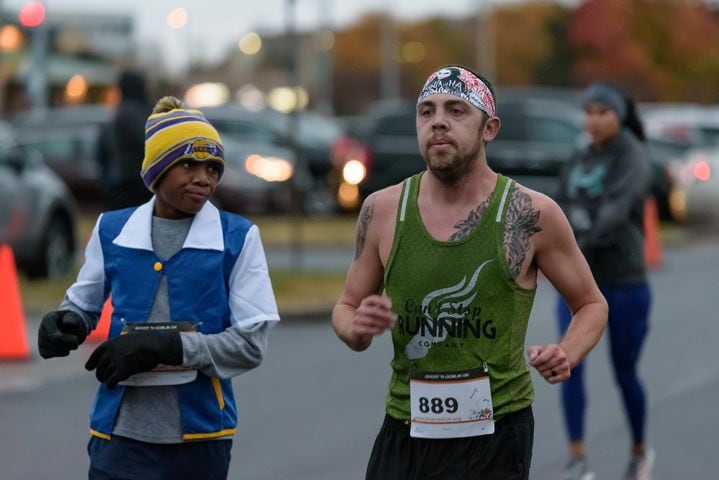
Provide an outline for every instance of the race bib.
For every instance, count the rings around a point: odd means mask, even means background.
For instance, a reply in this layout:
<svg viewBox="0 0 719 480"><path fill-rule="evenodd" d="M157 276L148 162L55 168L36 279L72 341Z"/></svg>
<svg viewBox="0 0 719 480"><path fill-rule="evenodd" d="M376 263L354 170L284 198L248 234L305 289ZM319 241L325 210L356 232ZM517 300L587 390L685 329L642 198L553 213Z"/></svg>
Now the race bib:
<svg viewBox="0 0 719 480"><path fill-rule="evenodd" d="M131 386L157 386L178 385L188 383L194 381L197 376L197 370L189 367L159 364L152 370L135 374L123 381L119 382L120 385ZM190 322L150 322L148 323L127 323L123 325L121 334L132 334L138 332L174 331L187 332L196 332L195 326Z"/></svg>
<svg viewBox="0 0 719 480"><path fill-rule="evenodd" d="M414 371L410 377L411 425L410 436L420 438L455 438L494 434L493 410L488 371L484 368L464 371L442 372Z"/></svg>

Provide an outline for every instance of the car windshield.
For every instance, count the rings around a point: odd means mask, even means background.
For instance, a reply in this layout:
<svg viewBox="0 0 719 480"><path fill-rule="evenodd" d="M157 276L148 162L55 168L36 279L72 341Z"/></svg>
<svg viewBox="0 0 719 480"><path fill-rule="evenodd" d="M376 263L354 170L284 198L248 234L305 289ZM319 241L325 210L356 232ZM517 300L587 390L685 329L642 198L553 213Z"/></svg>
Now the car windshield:
<svg viewBox="0 0 719 480"><path fill-rule="evenodd" d="M667 140L656 138L649 138L647 141L647 145L651 158L663 164L665 164L672 160L675 160L681 157L687 152L691 145L686 143Z"/></svg>
<svg viewBox="0 0 719 480"><path fill-rule="evenodd" d="M706 146L711 147L719 145L719 126L715 126L700 126L697 130L697 140L696 142L698 146Z"/></svg>
<svg viewBox="0 0 719 480"><path fill-rule="evenodd" d="M214 119L210 117L209 120L222 136L228 136L240 140L248 140L268 144L273 143L275 136L271 128L258 122L254 122L250 120L240 119L230 119L226 118L218 119Z"/></svg>
<svg viewBox="0 0 719 480"><path fill-rule="evenodd" d="M391 115L381 118L378 122L375 128L378 133L383 135L416 136L416 124L414 114L403 114L401 115Z"/></svg>
<svg viewBox="0 0 719 480"><path fill-rule="evenodd" d="M207 118L221 134L230 136L243 140L250 140L262 143L284 143L283 139L287 137L289 128L290 116L275 112L262 112L255 114L243 112L236 115L226 115L216 118L210 113ZM311 112L302 112L297 117L297 140L303 144L322 145L329 145L344 134L342 128L332 120L321 115Z"/></svg>
<svg viewBox="0 0 719 480"><path fill-rule="evenodd" d="M343 135L343 131L341 127L331 120L319 114L308 112L301 112L297 117L297 134L303 143L316 144L330 144ZM289 115L277 114L277 122L276 127L285 129L280 133L284 135L289 127L289 123L291 119Z"/></svg>

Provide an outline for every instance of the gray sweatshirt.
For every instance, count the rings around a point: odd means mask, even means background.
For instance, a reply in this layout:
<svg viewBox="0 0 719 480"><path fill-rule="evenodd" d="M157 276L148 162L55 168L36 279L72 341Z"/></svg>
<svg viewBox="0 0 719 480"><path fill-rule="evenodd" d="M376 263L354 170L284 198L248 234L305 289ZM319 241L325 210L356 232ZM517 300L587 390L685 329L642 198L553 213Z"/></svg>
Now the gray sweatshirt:
<svg viewBox="0 0 719 480"><path fill-rule="evenodd" d="M578 243L588 262L599 286L637 283L646 280L646 272L644 256L643 217L644 202L650 191L651 177L651 167L647 149L628 129L622 129L619 134L600 149L591 144L576 152L562 175L557 199L568 218Z"/></svg>

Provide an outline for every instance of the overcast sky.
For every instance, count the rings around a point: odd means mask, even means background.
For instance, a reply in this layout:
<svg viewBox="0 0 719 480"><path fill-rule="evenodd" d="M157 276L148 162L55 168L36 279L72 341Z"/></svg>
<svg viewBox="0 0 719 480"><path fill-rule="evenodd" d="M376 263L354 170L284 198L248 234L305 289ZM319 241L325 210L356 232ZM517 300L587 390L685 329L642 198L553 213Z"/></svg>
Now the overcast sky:
<svg viewBox="0 0 719 480"><path fill-rule="evenodd" d="M54 11L64 13L119 13L132 16L135 20L136 38L143 44L158 45L163 55L179 68L186 66L191 55L203 57L210 61L217 60L245 34L254 31L261 34L280 31L287 23L287 0L96 0L44 0L50 15ZM517 0L299 0L295 0L298 26L302 29L326 27L337 29L351 23L364 14L373 11L386 11L399 18L414 19L440 14L452 17L464 16L476 13L480 5L510 3ZM184 28L176 30L168 27L165 21L170 11L182 7L189 12L189 22ZM0 0L5 10L17 11L27 0ZM564 3L576 3L571 0L564 0Z"/></svg>

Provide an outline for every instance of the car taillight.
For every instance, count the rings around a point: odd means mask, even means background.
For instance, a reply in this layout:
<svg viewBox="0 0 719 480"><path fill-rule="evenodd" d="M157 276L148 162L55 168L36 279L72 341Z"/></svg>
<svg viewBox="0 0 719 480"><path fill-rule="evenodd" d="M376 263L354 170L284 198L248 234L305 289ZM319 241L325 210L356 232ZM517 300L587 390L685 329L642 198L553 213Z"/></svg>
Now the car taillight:
<svg viewBox="0 0 719 480"><path fill-rule="evenodd" d="M684 185L688 185L698 181L708 181L711 177L711 166L708 160L704 156L698 155L688 161L675 171L678 175L674 176Z"/></svg>
<svg viewBox="0 0 719 480"><path fill-rule="evenodd" d="M370 167L370 152L366 145L353 137L344 136L339 139L332 145L331 152L331 160L333 165L337 170L342 171L348 163L353 161L358 162L364 167L365 171L368 171Z"/></svg>
<svg viewBox="0 0 719 480"><path fill-rule="evenodd" d="M333 144L331 152L331 160L337 175L337 200L341 208L345 210L352 210L357 208L361 205L362 199L360 192L359 185L368 176L371 155L368 147L358 140L350 137L342 137Z"/></svg>
<svg viewBox="0 0 719 480"><path fill-rule="evenodd" d="M709 164L706 160L698 160L694 165L692 171L695 179L701 181L708 181L711 177L711 168Z"/></svg>

